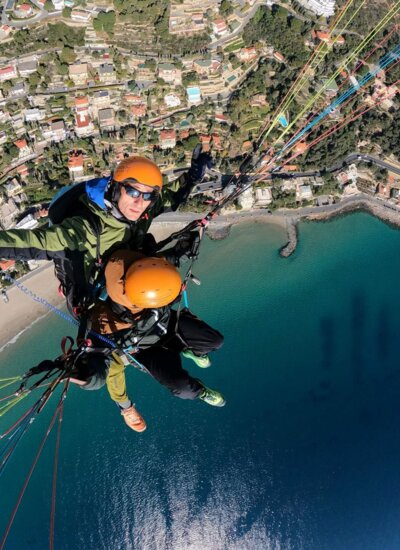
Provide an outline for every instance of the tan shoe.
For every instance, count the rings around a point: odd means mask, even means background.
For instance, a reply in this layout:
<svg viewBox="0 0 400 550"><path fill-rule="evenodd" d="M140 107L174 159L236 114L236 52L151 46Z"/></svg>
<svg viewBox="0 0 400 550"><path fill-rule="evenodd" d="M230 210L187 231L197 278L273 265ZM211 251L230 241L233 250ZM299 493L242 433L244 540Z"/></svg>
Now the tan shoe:
<svg viewBox="0 0 400 550"><path fill-rule="evenodd" d="M128 427L137 432L143 432L147 427L145 421L140 414L133 405L132 406L121 411L121 415L123 416L124 420Z"/></svg>

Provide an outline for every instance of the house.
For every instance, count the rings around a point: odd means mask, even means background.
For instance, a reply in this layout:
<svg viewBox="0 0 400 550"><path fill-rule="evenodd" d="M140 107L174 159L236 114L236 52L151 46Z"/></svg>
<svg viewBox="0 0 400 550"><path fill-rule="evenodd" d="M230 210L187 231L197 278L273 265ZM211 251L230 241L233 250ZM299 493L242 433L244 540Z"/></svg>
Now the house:
<svg viewBox="0 0 400 550"><path fill-rule="evenodd" d="M199 87L187 87L186 90L188 98L188 103L191 104L196 105L201 103L201 92Z"/></svg>
<svg viewBox="0 0 400 550"><path fill-rule="evenodd" d="M15 66L13 65L10 65L0 68L0 82L3 82L17 77L17 70Z"/></svg>
<svg viewBox="0 0 400 550"><path fill-rule="evenodd" d="M335 80L334 79L330 79L326 81L325 80L324 86L325 94L329 97L333 97L337 95L339 89L337 84Z"/></svg>
<svg viewBox="0 0 400 550"><path fill-rule="evenodd" d="M221 114L215 114L214 119L215 121L220 123L221 124L229 124L228 118L225 115Z"/></svg>
<svg viewBox="0 0 400 550"><path fill-rule="evenodd" d="M164 63L159 65L158 70L158 77L163 80L167 83L173 84L175 86L182 85L182 71L174 65L170 63Z"/></svg>
<svg viewBox="0 0 400 550"><path fill-rule="evenodd" d="M176 107L180 105L182 103L181 102L180 98L176 95L171 93L172 94L168 94L164 97L164 101L168 108L169 107Z"/></svg>
<svg viewBox="0 0 400 550"><path fill-rule="evenodd" d="M202 76L205 76L211 73L212 62L211 59L198 59L193 61L193 68L196 73Z"/></svg>
<svg viewBox="0 0 400 550"><path fill-rule="evenodd" d="M202 149L204 152L208 152L210 149L211 136L202 134L200 134L199 137L200 141L202 145Z"/></svg>
<svg viewBox="0 0 400 550"><path fill-rule="evenodd" d="M330 36L332 35L328 32L320 31L312 31L312 35L313 39L317 39L318 41L326 43L329 47L333 46L335 44L344 45L345 41L344 37L340 35Z"/></svg>
<svg viewBox="0 0 400 550"><path fill-rule="evenodd" d="M310 185L298 185L296 189L296 200L298 201L309 200L313 199L313 195L312 190Z"/></svg>
<svg viewBox="0 0 400 550"><path fill-rule="evenodd" d="M236 54L238 58L241 62L249 62L257 58L257 52L256 48L252 47L248 47L250 48L241 48Z"/></svg>
<svg viewBox="0 0 400 550"><path fill-rule="evenodd" d="M14 179L4 185L4 187L6 194L8 198L14 197L19 194L23 192L23 189L21 185L15 177Z"/></svg>
<svg viewBox="0 0 400 550"><path fill-rule="evenodd" d="M159 142L160 140L160 145L161 149L169 149L175 147L176 143L176 131L173 129L165 129L160 131Z"/></svg>
<svg viewBox="0 0 400 550"><path fill-rule="evenodd" d="M36 72L37 68L37 63L36 59L30 59L32 60L27 60L19 62L18 65L18 71L21 77L26 77L35 72Z"/></svg>
<svg viewBox="0 0 400 550"><path fill-rule="evenodd" d="M254 204L254 197L252 188L249 188L240 195L239 194L238 201L239 204L243 210L249 210L253 208Z"/></svg>
<svg viewBox="0 0 400 550"><path fill-rule="evenodd" d="M93 134L95 129L90 116L89 111L89 101L87 96L81 96L75 98L74 102L75 106L75 127L74 125L75 133L80 137L86 137Z"/></svg>
<svg viewBox="0 0 400 550"><path fill-rule="evenodd" d="M222 150L222 147L221 138L218 133L213 133L212 136L212 145L215 150Z"/></svg>
<svg viewBox="0 0 400 550"><path fill-rule="evenodd" d="M33 109L26 109L24 112L24 117L26 122L30 122L43 120L45 118L46 114L45 110L40 109L36 108L31 108Z"/></svg>
<svg viewBox="0 0 400 550"><path fill-rule="evenodd" d="M284 57L280 52L276 51L275 51L273 55L273 56L277 61L281 63L285 62L285 58Z"/></svg>
<svg viewBox="0 0 400 550"><path fill-rule="evenodd" d="M109 92L106 90L103 90L95 92L92 98L92 103L93 107L97 109L96 110L109 108L111 104L110 99Z"/></svg>
<svg viewBox="0 0 400 550"><path fill-rule="evenodd" d="M15 226L16 229L32 229L37 228L39 224L37 219L31 214L26 215L21 221L18 222ZM37 263L35 267L38 267Z"/></svg>
<svg viewBox="0 0 400 550"><path fill-rule="evenodd" d="M76 111L87 111L89 108L89 100L87 96L76 96L74 100L74 106Z"/></svg>
<svg viewBox="0 0 400 550"><path fill-rule="evenodd" d="M15 266L16 260L3 260L1 261L0 262L0 270L5 272L9 272L13 270L14 266Z"/></svg>
<svg viewBox="0 0 400 550"><path fill-rule="evenodd" d="M75 132L78 137L85 137L89 136L93 134L95 129L91 119L88 111L76 111L75 118L75 123L74 128Z"/></svg>
<svg viewBox="0 0 400 550"><path fill-rule="evenodd" d="M72 9L71 13L71 17L72 21L88 24L91 18L91 12L84 11L79 9Z"/></svg>
<svg viewBox="0 0 400 550"><path fill-rule="evenodd" d="M11 31L11 27L5 24L0 26L0 40L7 38L10 35Z"/></svg>
<svg viewBox="0 0 400 550"><path fill-rule="evenodd" d="M308 146L306 142L304 141L301 141L297 142L294 148L294 152L298 154L303 154L308 148Z"/></svg>
<svg viewBox="0 0 400 550"><path fill-rule="evenodd" d="M23 180L29 176L29 169L27 165L26 164L22 164L22 165L17 166L16 171Z"/></svg>
<svg viewBox="0 0 400 550"><path fill-rule="evenodd" d="M84 158L82 153L73 151L70 155L68 161L68 168L70 177L72 181L75 181L83 176L84 176Z"/></svg>
<svg viewBox="0 0 400 550"><path fill-rule="evenodd" d="M16 99L24 96L25 94L25 85L23 81L19 81L21 82L18 82L10 89L9 96Z"/></svg>
<svg viewBox="0 0 400 550"><path fill-rule="evenodd" d="M133 105L131 107L130 112L132 116L132 117L137 118L145 116L147 111L147 107L146 104L142 103L141 104Z"/></svg>
<svg viewBox="0 0 400 550"><path fill-rule="evenodd" d="M108 64L102 64L98 69L98 74L100 82L104 83L108 83L116 81L116 75L114 71L114 68L112 64L106 63Z"/></svg>
<svg viewBox="0 0 400 550"><path fill-rule="evenodd" d="M17 158L21 159L32 154L32 150L28 145L26 140L24 139L20 139L14 142L19 151L19 157Z"/></svg>
<svg viewBox="0 0 400 550"><path fill-rule="evenodd" d="M137 94L127 93L129 94L125 94L124 99L126 103L133 105L138 105L143 103L143 98L141 95Z"/></svg>
<svg viewBox="0 0 400 550"><path fill-rule="evenodd" d="M16 17L21 18L27 18L33 15L33 9L31 5L26 3L22 3L24 4L17 5L14 10L14 13Z"/></svg>
<svg viewBox="0 0 400 550"><path fill-rule="evenodd" d="M59 142L65 140L67 136L64 122L61 118L61 120L52 121L50 125L51 131L51 137L52 141Z"/></svg>
<svg viewBox="0 0 400 550"><path fill-rule="evenodd" d="M106 109L100 109L98 112L98 117L100 128L103 130L110 130L114 129L115 125L115 117L113 109L109 108L104 108Z"/></svg>
<svg viewBox="0 0 400 550"><path fill-rule="evenodd" d="M336 178L338 181L340 186L344 186L345 184L349 182L350 179L348 174L346 172L342 171L336 177Z"/></svg>
<svg viewBox="0 0 400 550"><path fill-rule="evenodd" d="M265 94L257 94L253 96L250 101L250 106L253 107L263 107L268 105Z"/></svg>
<svg viewBox="0 0 400 550"><path fill-rule="evenodd" d="M69 76L76 86L83 85L87 83L88 75L88 63L77 63L69 65Z"/></svg>
<svg viewBox="0 0 400 550"><path fill-rule="evenodd" d="M12 198L0 206L0 224L3 229L8 229L12 226L15 219L19 213L19 209L15 201Z"/></svg>
<svg viewBox="0 0 400 550"><path fill-rule="evenodd" d="M273 200L273 198L271 188L266 187L264 188L256 188L255 191L255 206L260 207L264 207L270 205Z"/></svg>
<svg viewBox="0 0 400 550"><path fill-rule="evenodd" d="M223 36L227 34L229 30L225 20L221 19L217 19L212 22L212 30L214 34L221 36Z"/></svg>
<svg viewBox="0 0 400 550"><path fill-rule="evenodd" d="M313 12L317 15L327 17L334 15L335 9L336 0L298 0L299 4Z"/></svg>

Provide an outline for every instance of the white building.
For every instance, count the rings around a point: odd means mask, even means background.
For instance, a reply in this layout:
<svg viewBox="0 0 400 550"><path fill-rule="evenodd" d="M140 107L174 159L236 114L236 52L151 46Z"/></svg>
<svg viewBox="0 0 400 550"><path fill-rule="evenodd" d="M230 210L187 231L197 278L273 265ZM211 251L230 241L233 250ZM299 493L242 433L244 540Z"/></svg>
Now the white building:
<svg viewBox="0 0 400 550"><path fill-rule="evenodd" d="M17 77L17 72L16 67L12 65L8 65L8 66L1 68L0 69L0 82L3 82Z"/></svg>
<svg viewBox="0 0 400 550"><path fill-rule="evenodd" d="M318 15L326 17L334 16L336 0L297 0L302 6Z"/></svg>
<svg viewBox="0 0 400 550"><path fill-rule="evenodd" d="M164 100L165 104L169 107L176 107L180 105L182 103L181 102L180 98L176 95L171 93L172 94L167 94L164 98Z"/></svg>
<svg viewBox="0 0 400 550"><path fill-rule="evenodd" d="M238 202L242 209L245 210L249 210L253 208L254 204L254 199L253 192L252 188L249 188L241 194L238 198Z"/></svg>
<svg viewBox="0 0 400 550"><path fill-rule="evenodd" d="M30 109L26 109L24 113L24 117L26 122L30 122L43 120L46 116L46 114L45 110L42 110L37 108L34 108Z"/></svg>
<svg viewBox="0 0 400 550"><path fill-rule="evenodd" d="M313 195L312 190L310 185L301 185L297 187L296 192L296 200L299 201L305 200L309 200L313 199Z"/></svg>
<svg viewBox="0 0 400 550"><path fill-rule="evenodd" d="M265 206L269 205L272 201L273 200L271 188L257 188L255 192L256 192L256 198L255 202L256 206L262 207Z"/></svg>
<svg viewBox="0 0 400 550"><path fill-rule="evenodd" d="M26 215L21 221L17 223L15 227L18 229L33 229L37 227L38 226L38 222L36 218L31 214Z"/></svg>

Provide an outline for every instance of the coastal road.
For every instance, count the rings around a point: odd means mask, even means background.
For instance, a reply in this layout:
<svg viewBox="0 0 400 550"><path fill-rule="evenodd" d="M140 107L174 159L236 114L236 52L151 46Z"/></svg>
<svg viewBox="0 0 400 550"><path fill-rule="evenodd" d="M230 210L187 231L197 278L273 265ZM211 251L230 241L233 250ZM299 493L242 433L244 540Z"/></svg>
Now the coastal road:
<svg viewBox="0 0 400 550"><path fill-rule="evenodd" d="M326 173L330 173L338 171L345 167L347 165L359 162L368 162L379 166L399 175L400 175L400 167L389 163L371 155L358 153L351 153L340 162L330 167L328 167L318 170L303 172L280 172L278 171L271 174L272 179L277 178L285 178L289 179L294 178L321 176Z"/></svg>

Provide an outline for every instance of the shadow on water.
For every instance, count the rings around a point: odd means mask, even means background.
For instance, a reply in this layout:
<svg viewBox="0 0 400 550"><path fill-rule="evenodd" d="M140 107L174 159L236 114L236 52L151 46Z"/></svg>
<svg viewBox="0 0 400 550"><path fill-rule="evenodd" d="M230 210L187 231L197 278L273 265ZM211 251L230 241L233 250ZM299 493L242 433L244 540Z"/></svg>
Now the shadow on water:
<svg viewBox="0 0 400 550"><path fill-rule="evenodd" d="M309 391L309 396L312 402L316 404L327 401L330 398L332 390L332 385L329 379L332 375L332 369L334 365L335 357L335 325L332 317L325 316L320 319L319 326L319 341L321 349L321 353L320 368L321 378L316 387Z"/></svg>
<svg viewBox="0 0 400 550"><path fill-rule="evenodd" d="M351 342L350 357L353 379L353 388L356 389L362 385L364 381L364 369L365 365L364 358L364 342L363 342L366 325L366 300L364 295L359 290L352 296L351 307L351 312L350 316L351 326L350 330L352 337Z"/></svg>
<svg viewBox="0 0 400 550"><path fill-rule="evenodd" d="M335 331L334 322L333 318L329 317L323 317L320 321L319 331L322 353L322 357L320 365L321 366L321 370L330 371L333 365L334 358L335 338Z"/></svg>
<svg viewBox="0 0 400 550"><path fill-rule="evenodd" d="M389 316L390 314L388 306L384 305L380 310L378 317L377 323L376 338L376 345L377 357L378 361L386 362L390 355L391 349L391 342L392 340L391 335L392 329Z"/></svg>

